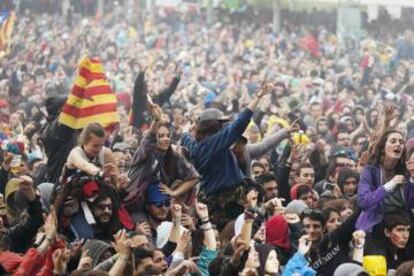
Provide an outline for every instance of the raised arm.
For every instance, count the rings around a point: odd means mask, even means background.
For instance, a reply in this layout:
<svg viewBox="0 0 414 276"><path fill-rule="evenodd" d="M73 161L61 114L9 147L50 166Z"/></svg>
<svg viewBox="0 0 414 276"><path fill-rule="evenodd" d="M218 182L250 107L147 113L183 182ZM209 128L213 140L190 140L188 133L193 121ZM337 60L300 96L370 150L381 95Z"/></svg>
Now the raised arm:
<svg viewBox="0 0 414 276"><path fill-rule="evenodd" d="M272 91L273 87L268 84L264 84L257 93L246 109L242 111L236 119L217 133L204 139L203 141L205 145L202 150L205 151L205 154L213 155L218 153L228 148L233 144L239 139L246 129L249 123L254 111L258 104L262 96L271 91ZM185 141L183 144L185 145Z"/></svg>
<svg viewBox="0 0 414 276"><path fill-rule="evenodd" d="M160 106L162 106L167 102L168 102L170 98L177 88L178 85L180 81L181 75L181 74L179 71L173 79L169 86L161 91L158 95L154 97L154 102Z"/></svg>
<svg viewBox="0 0 414 276"><path fill-rule="evenodd" d="M262 141L258 143L254 144L250 144L246 146L247 150L249 153L252 159L255 159L265 154L280 143L282 140L287 139L291 132L297 131L299 127L298 126L295 121L288 127L284 129L282 129L266 138Z"/></svg>

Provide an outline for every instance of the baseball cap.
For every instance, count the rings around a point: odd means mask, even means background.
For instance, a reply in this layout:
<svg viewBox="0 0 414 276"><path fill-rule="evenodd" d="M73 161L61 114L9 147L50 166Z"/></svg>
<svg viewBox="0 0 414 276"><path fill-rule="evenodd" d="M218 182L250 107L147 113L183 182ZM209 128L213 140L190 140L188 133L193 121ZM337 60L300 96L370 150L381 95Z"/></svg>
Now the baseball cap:
<svg viewBox="0 0 414 276"><path fill-rule="evenodd" d="M205 109L200 115L198 119L198 122L202 122L211 120L224 121L229 121L230 119L229 117L225 116L223 112L215 108L207 108L209 109Z"/></svg>
<svg viewBox="0 0 414 276"><path fill-rule="evenodd" d="M149 184L149 185L146 192L146 201L149 203L156 203L165 201L169 201L171 198L167 195L161 192L159 188L160 183L158 182L153 182Z"/></svg>

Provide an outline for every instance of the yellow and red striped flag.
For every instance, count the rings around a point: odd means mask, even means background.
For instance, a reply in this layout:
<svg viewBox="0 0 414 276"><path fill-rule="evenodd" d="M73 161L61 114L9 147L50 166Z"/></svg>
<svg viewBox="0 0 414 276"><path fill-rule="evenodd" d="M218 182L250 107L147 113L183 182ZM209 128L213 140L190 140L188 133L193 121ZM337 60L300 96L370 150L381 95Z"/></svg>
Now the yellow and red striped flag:
<svg viewBox="0 0 414 276"><path fill-rule="evenodd" d="M115 124L119 123L119 117L117 111L117 101L116 96L113 92L105 75L103 66L100 60L96 58L85 58L80 61L76 79L70 94L63 108L59 118L59 122L73 129L83 129L88 123L97 122L106 128L111 127Z"/></svg>
<svg viewBox="0 0 414 276"><path fill-rule="evenodd" d="M12 34L13 28L16 18L16 16L14 12L10 10L6 9L7 10L2 10L0 13L0 59L7 55L9 53L10 49L10 39Z"/></svg>

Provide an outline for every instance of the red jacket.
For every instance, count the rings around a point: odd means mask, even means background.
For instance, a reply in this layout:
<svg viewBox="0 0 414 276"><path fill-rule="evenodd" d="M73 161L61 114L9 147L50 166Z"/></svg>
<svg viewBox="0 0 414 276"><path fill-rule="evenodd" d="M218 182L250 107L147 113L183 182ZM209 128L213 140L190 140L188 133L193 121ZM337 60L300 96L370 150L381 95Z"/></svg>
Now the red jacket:
<svg viewBox="0 0 414 276"><path fill-rule="evenodd" d="M63 240L52 245L48 250L45 255L41 255L39 251L35 248L31 248L26 252L24 256L19 255L13 252L7 251L0 253L0 263L6 272L10 273L14 276L48 276L52 275L53 271L53 264L52 255L54 251L58 248L63 248L64 246Z"/></svg>

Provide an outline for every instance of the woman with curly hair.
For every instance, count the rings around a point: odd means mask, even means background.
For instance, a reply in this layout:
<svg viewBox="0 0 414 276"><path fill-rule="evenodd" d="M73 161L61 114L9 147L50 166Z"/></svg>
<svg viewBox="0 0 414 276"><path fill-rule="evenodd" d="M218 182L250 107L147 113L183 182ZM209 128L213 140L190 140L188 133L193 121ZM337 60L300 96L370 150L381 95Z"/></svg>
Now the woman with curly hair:
<svg viewBox="0 0 414 276"><path fill-rule="evenodd" d="M400 131L392 129L387 129L393 118L395 108L391 107L387 107L385 111L385 119L384 123L379 130L371 137L369 153L369 160L368 164L362 171L358 187L358 203L362 210L362 212L357 222L357 228L366 231L370 231L383 220L384 212L399 209L404 209L406 200L404 194L407 187L405 177L407 171L405 162L406 156L405 137Z"/></svg>

